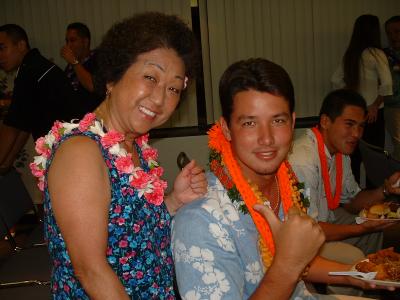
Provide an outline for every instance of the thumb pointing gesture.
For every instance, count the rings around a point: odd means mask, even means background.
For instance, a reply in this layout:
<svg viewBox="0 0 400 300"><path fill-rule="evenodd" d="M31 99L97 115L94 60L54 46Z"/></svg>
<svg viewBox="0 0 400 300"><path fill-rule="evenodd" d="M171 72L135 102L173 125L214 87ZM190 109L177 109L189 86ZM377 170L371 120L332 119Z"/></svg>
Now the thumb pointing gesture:
<svg viewBox="0 0 400 300"><path fill-rule="evenodd" d="M298 208L294 207L290 208L284 222L281 222L275 215L272 210L262 205L256 204L253 208L262 215L268 222L272 232L275 245L275 256L274 260L285 262L286 265L289 265L300 274L308 263L314 258L323 242L325 238L321 228L313 219L302 213Z"/></svg>
<svg viewBox="0 0 400 300"><path fill-rule="evenodd" d="M274 238L275 238L281 227L282 223L274 213L271 208L261 204L255 204L253 208L264 217L269 224L272 233Z"/></svg>

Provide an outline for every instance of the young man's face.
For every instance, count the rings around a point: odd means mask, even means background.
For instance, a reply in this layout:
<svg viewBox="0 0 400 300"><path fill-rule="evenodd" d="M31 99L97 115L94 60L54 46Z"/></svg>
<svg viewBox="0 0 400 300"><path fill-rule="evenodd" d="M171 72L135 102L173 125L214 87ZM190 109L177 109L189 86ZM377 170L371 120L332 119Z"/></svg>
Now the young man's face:
<svg viewBox="0 0 400 300"><path fill-rule="evenodd" d="M274 175L281 163L287 156L290 149L294 127L295 114L290 112L288 103L283 97L274 95L266 92L260 92L253 90L238 92L233 99L233 108L229 127L222 117L221 120L224 134L231 143L233 152L245 177L256 183L264 177Z"/></svg>
<svg viewBox="0 0 400 300"><path fill-rule="evenodd" d="M359 140L362 136L365 124L366 116L365 111L361 107L350 105L344 107L344 109L341 115L336 118L333 122L330 118L325 115L321 116L321 122L322 134L324 138L324 142L331 154L338 152L348 155L354 151L357 145Z"/></svg>
<svg viewBox="0 0 400 300"><path fill-rule="evenodd" d="M7 72L9 72L17 69L21 64L27 50L25 42L21 41L14 43L11 39L6 32L0 32L0 68L4 69Z"/></svg>
<svg viewBox="0 0 400 300"><path fill-rule="evenodd" d="M386 27L386 32L388 39L389 42L391 46L392 47L397 50L400 50L400 22L392 22L394 23L389 23Z"/></svg>
<svg viewBox="0 0 400 300"><path fill-rule="evenodd" d="M75 29L68 29L66 33L66 39L65 37L66 44L72 51L76 57L76 58L80 59L84 58L83 56L86 52L90 50L89 47L89 42L88 38L81 37Z"/></svg>

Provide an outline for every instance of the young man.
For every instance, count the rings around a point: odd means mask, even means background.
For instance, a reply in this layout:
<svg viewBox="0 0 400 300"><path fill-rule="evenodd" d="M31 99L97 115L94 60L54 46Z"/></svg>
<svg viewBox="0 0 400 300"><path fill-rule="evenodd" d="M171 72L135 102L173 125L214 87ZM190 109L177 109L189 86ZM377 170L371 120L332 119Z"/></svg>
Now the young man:
<svg viewBox="0 0 400 300"><path fill-rule="evenodd" d="M95 51L90 50L91 35L88 27L84 24L79 22L68 24L65 38L66 44L61 49L61 55L68 64L65 69L65 72L72 86L74 92L74 96L80 104L79 106L82 115L94 110L99 105L103 99L102 97L94 92L94 86L93 73L95 69L95 62L96 58Z"/></svg>
<svg viewBox="0 0 400 300"><path fill-rule="evenodd" d="M0 67L7 72L16 71L12 100L9 110L0 129L0 174L6 172L12 165L16 156L25 143L31 132L34 139L47 134L55 120L68 120L76 116L71 112L73 106L70 102L72 91L62 70L41 55L37 49L30 49L28 38L24 29L15 24L6 24L0 27Z"/></svg>
<svg viewBox="0 0 400 300"><path fill-rule="evenodd" d="M310 205L308 214L317 220L325 233L327 241L344 241L358 247L366 254L374 253L381 248L382 237L381 230L394 224L384 221L367 221L361 224L355 224L355 215L362 209L383 201L390 194L400 194L400 189L393 186L400 177L400 173L396 173L386 180L384 186L371 190L361 190L355 180L351 170L349 156L357 146L358 142L362 135L366 117L366 102L358 93L344 89L331 92L324 100L320 112L320 119L318 127L307 130L305 134L295 141L292 152L289 157L290 162L300 181L304 182L306 187L310 192ZM343 255L338 251L332 250L334 255ZM337 243L324 246L328 252L328 246L339 245ZM330 259L337 259L329 255Z"/></svg>
<svg viewBox="0 0 400 300"><path fill-rule="evenodd" d="M299 186L285 159L290 149L294 127L294 92L289 76L280 66L263 59L250 59L235 63L226 70L220 81L220 98L223 115L209 133L210 159L209 187L206 197L187 206L178 212L174 219L173 232L173 251L179 290L183 299L285 299L298 297L302 299L316 299L306 289L302 278L306 276L311 280L358 284L352 279L341 277L328 277L328 270L348 270L350 266L315 258L307 274L307 265L315 256L324 239L319 226L303 213L302 199L297 190Z"/></svg>
<svg viewBox="0 0 400 300"><path fill-rule="evenodd" d="M384 111L385 117L385 125L392 139L394 149L392 154L395 159L400 160L400 16L393 16L385 22L385 28L389 43L389 47L384 49L388 59L393 81L393 95L386 98L385 101Z"/></svg>

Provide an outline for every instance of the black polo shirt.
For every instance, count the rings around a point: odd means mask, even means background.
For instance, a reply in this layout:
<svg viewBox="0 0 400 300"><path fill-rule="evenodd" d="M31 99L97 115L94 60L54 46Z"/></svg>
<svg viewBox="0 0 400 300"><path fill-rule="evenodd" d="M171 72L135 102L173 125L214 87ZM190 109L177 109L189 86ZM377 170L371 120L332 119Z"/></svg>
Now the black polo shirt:
<svg viewBox="0 0 400 300"><path fill-rule="evenodd" d="M26 54L20 67L14 82L13 99L8 112L4 120L4 124L31 133L35 140L43 135L47 134L55 120L63 120L68 121L77 116L74 112L74 104L72 101L72 89L63 71L57 66L42 56L37 49L32 49Z"/></svg>

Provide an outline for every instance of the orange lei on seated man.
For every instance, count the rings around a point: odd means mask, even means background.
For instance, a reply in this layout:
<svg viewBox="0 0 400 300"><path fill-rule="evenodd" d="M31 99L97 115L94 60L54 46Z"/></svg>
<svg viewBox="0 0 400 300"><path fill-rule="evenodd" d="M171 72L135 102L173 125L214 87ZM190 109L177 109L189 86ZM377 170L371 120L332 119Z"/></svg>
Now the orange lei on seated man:
<svg viewBox="0 0 400 300"><path fill-rule="evenodd" d="M230 142L225 137L219 124L217 123L208 131L209 139L208 147L213 151L210 155L210 168L227 190L229 196L233 203L232 194L239 193L245 205L253 220L260 235L259 243L261 256L266 269L271 265L275 251L275 247L271 231L268 222L257 212L252 207L257 203L264 204L261 192L245 179L237 162L233 155ZM301 193L299 186L301 186L292 170L288 161L283 161L278 170L277 175L282 204L285 215L291 206L295 205L300 208L303 212L306 212L307 200Z"/></svg>
<svg viewBox="0 0 400 300"><path fill-rule="evenodd" d="M336 209L338 207L342 189L342 178L343 174L342 157L343 157L342 153L337 152L335 155L336 167L336 185L335 194L336 195L332 196L332 192L330 178L326 156L323 138L318 128L313 126L312 130L317 140L317 145L320 162L325 194L327 199L329 209L332 210Z"/></svg>

